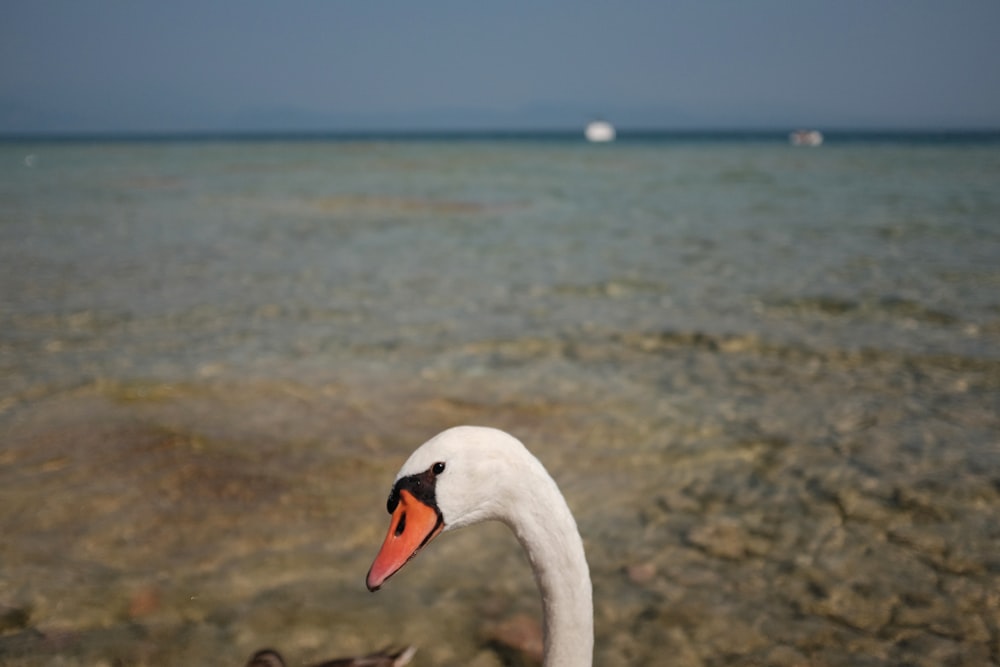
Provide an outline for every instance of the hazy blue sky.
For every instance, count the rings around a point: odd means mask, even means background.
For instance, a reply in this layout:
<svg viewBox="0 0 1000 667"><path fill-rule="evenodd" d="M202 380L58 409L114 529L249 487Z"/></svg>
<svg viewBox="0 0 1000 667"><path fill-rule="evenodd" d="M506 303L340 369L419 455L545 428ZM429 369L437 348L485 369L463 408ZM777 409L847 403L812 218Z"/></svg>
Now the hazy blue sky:
<svg viewBox="0 0 1000 667"><path fill-rule="evenodd" d="M680 128L701 127L1000 127L1000 0L710 0L498 2L463 0L296 2L261 1L3 0L0 4L0 131L175 131L180 130L578 127L595 114L624 126Z"/></svg>

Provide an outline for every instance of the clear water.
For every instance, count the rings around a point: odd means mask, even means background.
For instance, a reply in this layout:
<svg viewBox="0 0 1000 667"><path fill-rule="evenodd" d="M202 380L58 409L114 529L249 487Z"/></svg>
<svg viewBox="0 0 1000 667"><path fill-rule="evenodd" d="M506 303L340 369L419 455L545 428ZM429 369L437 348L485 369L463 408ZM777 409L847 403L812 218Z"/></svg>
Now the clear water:
<svg viewBox="0 0 1000 667"><path fill-rule="evenodd" d="M779 144L651 142L597 147L567 142L193 143L4 145L0 211L4 389L14 394L36 383L71 384L99 377L183 377L205 364L222 365L230 374L323 372L333 366L380 360L384 348L419 343L423 356L483 338L605 336L624 331L747 334L812 346L904 350L996 358L1000 282L1000 153L996 146L856 144L806 151Z"/></svg>
<svg viewBox="0 0 1000 667"><path fill-rule="evenodd" d="M26 142L0 143L0 558L0 607L25 611L0 617L0 659L17 664L159 664L238 663L267 642L316 659L399 641L420 643L424 664L496 664L469 612L536 611L532 581L513 541L491 531L444 538L375 597L363 591L363 576L385 529L384 494L407 452L443 426L468 421L501 425L523 438L552 470L577 513L595 580L598 664L661 664L659 655L681 655L715 665L737 656L766 663L850 664L859 651L890 664L931 659L996 660L998 582L1000 453L1000 145L967 141L831 141L819 149L795 149L779 141L637 140L607 145L525 140Z"/></svg>

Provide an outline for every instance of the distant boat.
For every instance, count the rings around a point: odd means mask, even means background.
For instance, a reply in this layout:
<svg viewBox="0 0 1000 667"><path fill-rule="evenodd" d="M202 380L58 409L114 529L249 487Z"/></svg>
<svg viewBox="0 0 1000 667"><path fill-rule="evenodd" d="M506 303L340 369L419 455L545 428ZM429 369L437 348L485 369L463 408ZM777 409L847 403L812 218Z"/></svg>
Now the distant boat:
<svg viewBox="0 0 1000 667"><path fill-rule="evenodd" d="M597 143L614 141L616 137L616 132L614 127L609 123L605 121L593 121L586 126L585 135L588 141Z"/></svg>
<svg viewBox="0 0 1000 667"><path fill-rule="evenodd" d="M817 130L803 130L792 131L789 136L789 140L792 145L797 146L816 147L822 145L824 139L822 133Z"/></svg>

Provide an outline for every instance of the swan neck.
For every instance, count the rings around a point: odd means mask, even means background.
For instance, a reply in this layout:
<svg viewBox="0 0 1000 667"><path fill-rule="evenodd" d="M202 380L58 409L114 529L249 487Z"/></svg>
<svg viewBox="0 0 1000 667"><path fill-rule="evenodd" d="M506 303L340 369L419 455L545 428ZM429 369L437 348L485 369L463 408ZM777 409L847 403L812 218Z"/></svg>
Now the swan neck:
<svg viewBox="0 0 1000 667"><path fill-rule="evenodd" d="M593 609L591 580L581 537L569 507L552 478L542 470L544 477L533 489L531 497L525 500L511 522L511 526L528 556L542 598L545 640L543 667L588 667L592 665L593 643Z"/></svg>

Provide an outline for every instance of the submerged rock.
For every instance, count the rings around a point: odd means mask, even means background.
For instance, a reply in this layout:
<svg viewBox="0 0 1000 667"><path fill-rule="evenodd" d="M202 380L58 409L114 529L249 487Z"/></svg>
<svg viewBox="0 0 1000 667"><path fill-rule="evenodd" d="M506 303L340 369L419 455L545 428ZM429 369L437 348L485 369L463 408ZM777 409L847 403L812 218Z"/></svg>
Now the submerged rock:
<svg viewBox="0 0 1000 667"><path fill-rule="evenodd" d="M505 664L518 665L541 665L544 648L542 626L536 618L523 614L518 614L499 621L489 622L483 626L481 633L486 642L495 648L504 659Z"/></svg>

